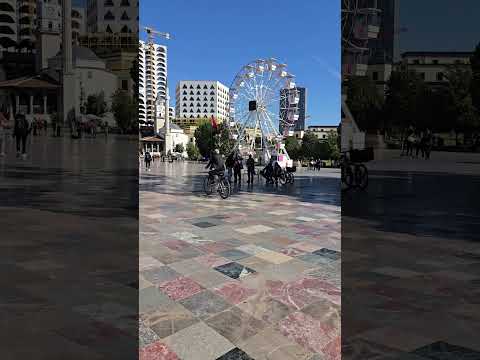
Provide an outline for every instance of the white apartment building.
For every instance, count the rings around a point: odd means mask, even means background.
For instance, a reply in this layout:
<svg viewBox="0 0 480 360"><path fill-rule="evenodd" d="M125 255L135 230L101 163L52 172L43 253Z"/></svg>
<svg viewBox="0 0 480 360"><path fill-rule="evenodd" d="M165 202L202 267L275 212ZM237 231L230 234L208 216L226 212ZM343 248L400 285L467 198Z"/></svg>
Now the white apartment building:
<svg viewBox="0 0 480 360"><path fill-rule="evenodd" d="M165 99L167 86L167 47L159 44L149 44L141 40L139 43L139 121L150 122L154 123L156 118L156 101L161 101Z"/></svg>
<svg viewBox="0 0 480 360"><path fill-rule="evenodd" d="M17 23L16 0L1 0L0 3L0 50L6 49L8 50L12 49L13 51L17 42L17 31L18 33Z"/></svg>
<svg viewBox="0 0 480 360"><path fill-rule="evenodd" d="M87 31L91 33L130 33L137 34L139 30L138 22L139 20L139 13L138 0L87 0Z"/></svg>
<svg viewBox="0 0 480 360"><path fill-rule="evenodd" d="M4 0L0 2L0 49L13 50L16 43L21 52L28 52L36 49L36 43L37 37L35 33L40 27L44 30L49 30L54 33L60 31L61 17L61 3L57 0ZM81 7L72 7L72 38L74 42L81 35L85 34L86 28L86 18L85 9ZM14 44L6 38L14 41Z"/></svg>
<svg viewBox="0 0 480 360"><path fill-rule="evenodd" d="M228 119L229 115L228 109L229 97L229 88L218 81L204 80L185 80L178 83L176 87L176 118L190 119L209 118L213 115L218 122L220 123Z"/></svg>
<svg viewBox="0 0 480 360"><path fill-rule="evenodd" d="M329 133L333 131L333 132L337 133L337 126L325 125L311 125L313 126L308 126L307 132L314 134L318 139L322 140L327 139Z"/></svg>
<svg viewBox="0 0 480 360"><path fill-rule="evenodd" d="M452 66L469 67L470 65L470 58L473 52L406 52L401 55L401 61L400 66L409 70L415 70L425 82L431 85L439 85L444 84L448 81L445 76L447 69Z"/></svg>

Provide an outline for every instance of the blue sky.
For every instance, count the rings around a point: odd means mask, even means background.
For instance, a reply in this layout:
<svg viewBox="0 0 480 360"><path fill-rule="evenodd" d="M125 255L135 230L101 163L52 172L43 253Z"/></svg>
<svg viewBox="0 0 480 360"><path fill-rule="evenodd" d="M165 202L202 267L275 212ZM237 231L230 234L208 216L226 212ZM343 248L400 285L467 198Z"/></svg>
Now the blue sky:
<svg viewBox="0 0 480 360"><path fill-rule="evenodd" d="M406 27L408 30L400 35L399 42L400 52L407 51L472 51L480 40L480 28L478 24L478 16L480 13L480 1L476 0L463 0L459 1L445 0L430 0L426 1L410 0L401 0L400 5L400 27Z"/></svg>
<svg viewBox="0 0 480 360"><path fill-rule="evenodd" d="M288 71L295 75L298 86L305 86L308 90L307 105L308 125L320 124L337 125L340 119L340 0L244 0L240 1L212 0L177 0L173 1L143 0L140 3L140 26L153 26L158 31L171 32L173 40L160 39L156 42L168 45L168 66L170 94L175 94L175 84L180 80L217 80L229 86L242 66L255 59L274 57L288 65ZM142 30L140 38L145 39L145 34Z"/></svg>

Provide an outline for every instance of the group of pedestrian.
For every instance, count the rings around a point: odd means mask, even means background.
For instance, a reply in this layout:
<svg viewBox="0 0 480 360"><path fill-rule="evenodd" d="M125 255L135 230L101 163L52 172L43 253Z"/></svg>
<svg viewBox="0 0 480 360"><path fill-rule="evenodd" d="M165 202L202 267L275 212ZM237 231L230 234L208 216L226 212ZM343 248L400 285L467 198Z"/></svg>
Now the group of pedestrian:
<svg viewBox="0 0 480 360"><path fill-rule="evenodd" d="M34 118L32 122L32 132L33 136L37 136L42 134L47 135L48 125L48 123L46 119L40 119Z"/></svg>
<svg viewBox="0 0 480 360"><path fill-rule="evenodd" d="M226 159L225 164L227 170L227 174L229 182L232 183L232 173L233 175L233 183L241 185L242 177L242 171L244 168L244 159L238 151L234 151L228 155ZM245 163L247 170L247 184L253 184L254 177L255 173L255 161L251 153Z"/></svg>
<svg viewBox="0 0 480 360"><path fill-rule="evenodd" d="M401 156L408 156L412 158L418 158L420 154L423 159L429 159L431 151L433 144L433 137L432 132L428 128L424 130L415 129L412 125L407 130L404 140Z"/></svg>
<svg viewBox="0 0 480 360"><path fill-rule="evenodd" d="M316 160L312 158L309 163L309 166L310 170L316 171L320 171L320 170L322 167L322 161L323 160L319 159Z"/></svg>

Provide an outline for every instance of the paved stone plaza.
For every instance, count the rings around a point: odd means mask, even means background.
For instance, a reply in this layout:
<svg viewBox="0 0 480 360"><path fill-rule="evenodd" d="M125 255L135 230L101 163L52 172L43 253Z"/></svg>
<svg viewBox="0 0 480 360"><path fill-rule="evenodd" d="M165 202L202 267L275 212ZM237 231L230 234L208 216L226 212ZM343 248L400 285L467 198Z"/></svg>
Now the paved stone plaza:
<svg viewBox="0 0 480 360"><path fill-rule="evenodd" d="M12 138L7 138L7 156L0 158L0 263L1 272L0 283L2 290L0 296L0 332L3 345L1 359L43 359L47 360L76 359L95 360L114 359L132 359L137 357L137 306L138 302L137 277L138 210L136 206L138 193L137 139L111 135L107 140L103 136L73 140L67 137L57 138L46 136L31 137L28 146L28 156L26 160L17 159Z"/></svg>
<svg viewBox="0 0 480 360"><path fill-rule="evenodd" d="M342 195L342 306L342 333L343 359L409 359L413 360L442 359L480 359L480 348L478 338L480 331L479 297L480 269L480 251L479 244L480 222L478 185L480 181L480 154L432 153L431 161L406 159L398 156L399 152L387 151L383 155L384 160L376 160L369 164L370 180L367 191L348 192Z"/></svg>
<svg viewBox="0 0 480 360"><path fill-rule="evenodd" d="M203 193L202 186L206 172L201 164L187 163L163 163L157 160L149 173L141 169L140 196L140 359L214 360L218 359L297 360L340 359L340 180L338 170L323 169L320 173L298 172L294 185L276 187L256 181L251 189L245 184L226 201L215 195L208 197Z"/></svg>

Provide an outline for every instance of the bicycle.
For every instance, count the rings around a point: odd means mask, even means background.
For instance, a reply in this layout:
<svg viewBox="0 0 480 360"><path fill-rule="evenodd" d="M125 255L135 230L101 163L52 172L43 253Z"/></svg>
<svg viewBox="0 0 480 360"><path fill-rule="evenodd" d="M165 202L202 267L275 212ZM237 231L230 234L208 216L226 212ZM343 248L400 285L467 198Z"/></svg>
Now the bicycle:
<svg viewBox="0 0 480 360"><path fill-rule="evenodd" d="M230 183L222 172L218 177L219 181L215 181L215 176L208 174L204 180L204 190L207 196L211 195L216 189L222 199L226 199L231 195L231 190Z"/></svg>
<svg viewBox="0 0 480 360"><path fill-rule="evenodd" d="M364 164L353 161L350 160L345 151L341 157L341 181L346 185L347 189L354 188L358 188L364 190L368 185L368 170Z"/></svg>

